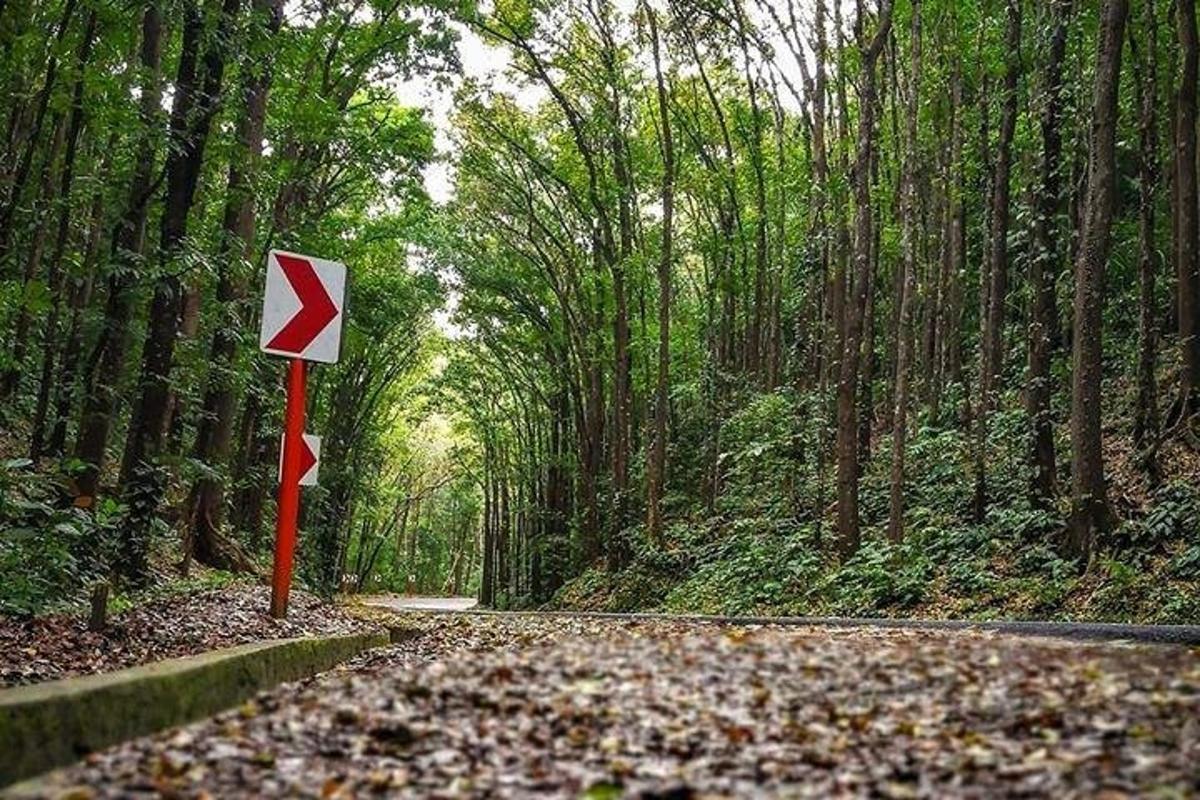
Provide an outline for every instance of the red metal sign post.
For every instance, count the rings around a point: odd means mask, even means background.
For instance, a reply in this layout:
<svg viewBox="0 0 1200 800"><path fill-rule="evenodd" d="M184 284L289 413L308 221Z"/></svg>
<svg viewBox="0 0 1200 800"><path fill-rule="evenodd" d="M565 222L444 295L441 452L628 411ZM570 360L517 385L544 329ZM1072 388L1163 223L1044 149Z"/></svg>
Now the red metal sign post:
<svg viewBox="0 0 1200 800"><path fill-rule="evenodd" d="M286 616L296 546L301 482L316 483L315 454L307 448L305 441L306 379L308 361L335 363L339 358L346 276L345 266L339 263L280 251L268 253L260 343L262 352L289 358L284 432L282 450L270 612L276 619ZM315 446L319 448L319 437L312 437Z"/></svg>
<svg viewBox="0 0 1200 800"><path fill-rule="evenodd" d="M299 510L304 423L306 406L306 363L298 357L289 361L283 452L283 465L279 489L270 613L274 618L282 618L286 615L294 558Z"/></svg>

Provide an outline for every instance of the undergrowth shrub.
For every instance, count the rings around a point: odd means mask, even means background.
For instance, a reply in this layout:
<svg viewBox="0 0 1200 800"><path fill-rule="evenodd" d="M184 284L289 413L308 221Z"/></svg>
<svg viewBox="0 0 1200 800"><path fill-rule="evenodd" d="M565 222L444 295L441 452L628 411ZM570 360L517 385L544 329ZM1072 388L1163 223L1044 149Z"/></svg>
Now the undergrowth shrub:
<svg viewBox="0 0 1200 800"><path fill-rule="evenodd" d="M1178 480L1155 491L1143 516L1133 516L1101 540L1090 565L1062 557L1067 511L1065 500L1044 509L1029 502L1030 471L1026 462L1028 419L1014 396L991 418L986 466L988 505L983 522L973 521L975 478L971 435L921 414L910 440L905 481L905 539L898 546L885 540L889 502L890 436L875 433L871 458L864 466L860 489L862 546L854 556L839 563L834 550L834 464L825 463L824 492L818 492L814 457L821 418L810 397L786 390L747 396L725 422L721 441L722 492L712 516L674 517L661 548L651 546L638 528L626 531L633 554L629 567L616 574L593 570L566 585L553 602L566 607L703 613L1008 618L1075 618L1179 622L1200 620L1200 488ZM674 477L676 498L697 490Z"/></svg>
<svg viewBox="0 0 1200 800"><path fill-rule="evenodd" d="M924 599L926 587L932 576L932 563L908 541L898 546L879 540L866 541L855 555L823 578L819 586L831 612L839 614L869 616L886 610L912 608Z"/></svg>
<svg viewBox="0 0 1200 800"><path fill-rule="evenodd" d="M789 598L804 590L820 574L821 560L818 550L813 546L811 529L787 521L754 518L737 520L721 536L698 553L693 571L666 596L665 608L675 611L691 610L703 613L743 614L763 613L781 608Z"/></svg>
<svg viewBox="0 0 1200 800"><path fill-rule="evenodd" d="M117 521L121 507L111 500L104 500L92 513L73 507L66 501L67 493L62 476L35 472L28 460L11 460L0 463L0 576L0 613L35 614L52 609L80 596L90 581L106 576L115 551Z"/></svg>
<svg viewBox="0 0 1200 800"><path fill-rule="evenodd" d="M1119 543L1144 551L1150 551L1177 540L1200 545L1200 488L1180 482L1172 482L1158 489L1154 494L1149 508L1144 518L1129 525L1126 534L1127 540Z"/></svg>

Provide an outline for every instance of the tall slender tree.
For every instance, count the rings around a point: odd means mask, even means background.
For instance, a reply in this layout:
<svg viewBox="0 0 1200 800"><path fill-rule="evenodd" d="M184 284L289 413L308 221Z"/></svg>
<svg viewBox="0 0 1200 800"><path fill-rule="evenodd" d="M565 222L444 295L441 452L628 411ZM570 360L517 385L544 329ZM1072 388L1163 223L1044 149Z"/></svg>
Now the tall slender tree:
<svg viewBox="0 0 1200 800"><path fill-rule="evenodd" d="M853 178L854 192L854 290L847 308L837 395L837 516L838 548L844 558L854 554L862 543L858 504L859 494L859 406L857 401L863 333L870 281L873 231L871 196L871 168L875 141L876 66L890 33L893 7L891 0L881 0L875 32L868 35L868 21L863 2L858 0L856 30L860 48L861 67L859 98L859 117Z"/></svg>
<svg viewBox="0 0 1200 800"><path fill-rule="evenodd" d="M71 216L71 193L73 188L80 137L84 123L84 82L98 27L97 12L93 9L88 16L77 52L69 118L66 133L66 148L61 171L58 195L61 199L55 234L55 244L47 269L46 284L50 292L51 310L45 325L42 347L42 360L30 441L30 458L36 460L42 455L45 444L53 378L60 339L59 328L66 271L63 262L66 252Z"/></svg>
<svg viewBox="0 0 1200 800"><path fill-rule="evenodd" d="M192 456L215 467L224 464L229 455L234 421L234 364L238 347L238 330L246 326L242 304L246 293L245 264L254 256L256 187L272 72L273 40L282 24L283 0L253 0L251 11L251 35L243 65L244 109L238 122L237 141L239 156L230 159L222 231L222 251L218 263L217 301L221 302L224 319L214 330L209 353L210 370ZM222 567L240 564L241 555L220 532L224 506L224 482L211 471L197 480L188 502L189 554L193 553L201 562Z"/></svg>
<svg viewBox="0 0 1200 800"><path fill-rule="evenodd" d="M1022 15L1021 0L1007 0L1005 46L1006 62L1002 99L1002 107L992 184L986 302L979 311L983 322L980 356L981 365L976 423L976 467L975 518L982 521L987 502L986 461L990 415L996 404L1004 353L1004 329L1008 299L1008 244L1010 209L1010 180L1013 139L1015 134L1019 99L1018 93L1021 70L1021 31Z"/></svg>
<svg viewBox="0 0 1200 800"><path fill-rule="evenodd" d="M146 226L153 189L158 141L157 129L162 95L161 70L164 31L161 7L158 0L150 0L144 7L141 30L138 140L126 206L112 238L111 270L107 283L107 296L100 336L91 359L96 365L88 383L80 422L76 454L84 466L77 478L78 504L87 507L93 502L105 462L109 437L113 426L128 346L128 322L132 312L134 279L144 253Z"/></svg>
<svg viewBox="0 0 1200 800"><path fill-rule="evenodd" d="M1072 448L1072 490L1067 553L1085 561L1090 557L1097 537L1109 529L1115 516L1109 506L1104 471L1101 424L1102 384L1102 320L1104 277L1111 245L1111 229L1116 193L1117 170L1115 149L1119 108L1118 95L1125 23L1128 12L1128 0L1106 0L1103 10L1096 59L1093 117L1083 235L1075 269L1075 290L1073 310L1072 395L1071 420Z"/></svg>
<svg viewBox="0 0 1200 800"><path fill-rule="evenodd" d="M656 11L647 5L644 10L649 24L654 61L663 169L661 192L662 214L662 242L657 271L658 283L658 358L653 417L653 430L648 470L647 525L651 539L661 544L663 523L662 498L665 477L669 406L670 324L673 264L672 260L675 163L669 94L661 63L660 43Z"/></svg>
<svg viewBox="0 0 1200 800"><path fill-rule="evenodd" d="M904 534L904 498L905 454L907 443L909 388L914 334L912 328L914 293L916 285L918 239L917 220L918 122L920 110L921 50L921 5L919 0L912 0L909 49L911 58L905 101L905 123L901 193L902 239L903 259L899 284L895 404L893 415L890 502L888 537L893 542L902 541Z"/></svg>
<svg viewBox="0 0 1200 800"><path fill-rule="evenodd" d="M1029 321L1028 381L1026 391L1026 404L1032 430L1030 459L1033 469L1031 494L1035 502L1046 506L1054 500L1056 486L1056 465L1051 405L1052 387L1051 369L1052 335L1057 325L1058 314L1055 289L1060 260L1057 230L1061 199L1061 170L1063 98L1063 64L1065 57L1072 0L1056 0L1050 4L1050 42L1045 64L1042 95L1044 104L1040 122L1042 151L1034 233L1035 252L1030 257L1029 279L1031 302Z"/></svg>
<svg viewBox="0 0 1200 800"><path fill-rule="evenodd" d="M1200 212L1197 185L1197 116L1198 60L1197 27L1195 0L1176 0L1176 28L1182 62L1179 84L1175 95L1174 160L1175 213L1178 227L1176 282L1178 331L1182 357L1179 390L1169 424L1188 420L1200 402Z"/></svg>
<svg viewBox="0 0 1200 800"><path fill-rule="evenodd" d="M179 259L187 237L188 223L200 180L209 134L221 95L227 55L242 0L223 0L218 26L206 48L201 47L206 26L201 9L191 0L184 4L183 39L171 115L169 142L165 167L165 195L157 257L159 276L155 283L144 342L137 397L130 422L120 473L129 512L126 524L130 545L124 566L126 577L135 582L145 581L149 528L166 488L166 476L159 462L168 420L170 383L182 301Z"/></svg>
<svg viewBox="0 0 1200 800"><path fill-rule="evenodd" d="M1156 196L1159 186L1160 166L1158 148L1158 90L1157 20L1154 0L1143 0L1140 27L1141 47L1133 25L1128 26L1135 92L1139 113L1139 277L1138 282L1139 306L1136 407L1133 431L1134 444L1140 449L1152 475L1157 474L1156 457L1152 445L1157 439L1159 422L1156 368L1159 315L1155 296L1159 259L1156 241Z"/></svg>

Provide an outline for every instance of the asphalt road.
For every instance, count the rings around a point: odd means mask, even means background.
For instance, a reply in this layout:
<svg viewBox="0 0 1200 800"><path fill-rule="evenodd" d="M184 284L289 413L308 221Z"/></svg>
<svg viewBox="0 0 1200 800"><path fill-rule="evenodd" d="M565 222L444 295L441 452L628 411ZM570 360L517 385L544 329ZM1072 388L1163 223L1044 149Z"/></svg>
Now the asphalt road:
<svg viewBox="0 0 1200 800"><path fill-rule="evenodd" d="M1200 797L1200 652L1183 647L1073 641L970 630L746 624L694 620L405 611L396 622L415 631L409 639L303 684L286 686L206 722L114 748L54 777L43 797L480 797L642 798L739 797L1036 797L1065 798Z"/></svg>
<svg viewBox="0 0 1200 800"><path fill-rule="evenodd" d="M426 611L459 612L474 609L477 605L477 599L470 597L430 597L387 595L368 597L363 601L369 605L381 607L396 611Z"/></svg>
<svg viewBox="0 0 1200 800"><path fill-rule="evenodd" d="M738 626L767 625L787 627L864 628L958 631L981 631L1011 635L1059 638L1068 640L1200 646L1200 625L1151 625L1087 622L1009 620L976 621L887 618L726 616L649 613L621 613L574 611L495 611L479 608L475 598L453 598L374 596L363 599L365 603L395 611L466 612L483 615L548 616L589 619L696 622Z"/></svg>

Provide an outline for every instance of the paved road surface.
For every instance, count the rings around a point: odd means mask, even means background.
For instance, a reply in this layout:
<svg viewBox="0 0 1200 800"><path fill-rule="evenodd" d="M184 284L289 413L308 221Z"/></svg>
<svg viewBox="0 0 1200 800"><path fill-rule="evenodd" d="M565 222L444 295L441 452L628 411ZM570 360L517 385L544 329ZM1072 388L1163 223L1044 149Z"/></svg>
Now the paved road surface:
<svg viewBox="0 0 1200 800"><path fill-rule="evenodd" d="M967 631L719 625L701 622L407 612L399 624L418 629L411 639L301 685L290 685L204 723L114 748L55 778L54 787L88 787L72 797L493 797L630 798L751 797L1036 797L1065 798L1200 797L1200 652L1182 647L1100 644Z"/></svg>
<svg viewBox="0 0 1200 800"><path fill-rule="evenodd" d="M364 599L365 604L401 611L464 611L474 608L477 604L477 599L469 597L427 597L386 595L369 597Z"/></svg>
<svg viewBox="0 0 1200 800"><path fill-rule="evenodd" d="M418 610L514 616L553 616L621 621L661 621L685 623L712 623L736 626L761 626L844 628L871 628L986 632L1008 635L1047 637L1062 639L1120 643L1149 643L1171 645L1200 646L1200 625L1175 625L1056 621L996 620L985 621L888 618L753 616L722 616L649 612L543 611L496 611L478 608L477 602L470 598L428 598L377 596L365 598L364 602L397 611Z"/></svg>

